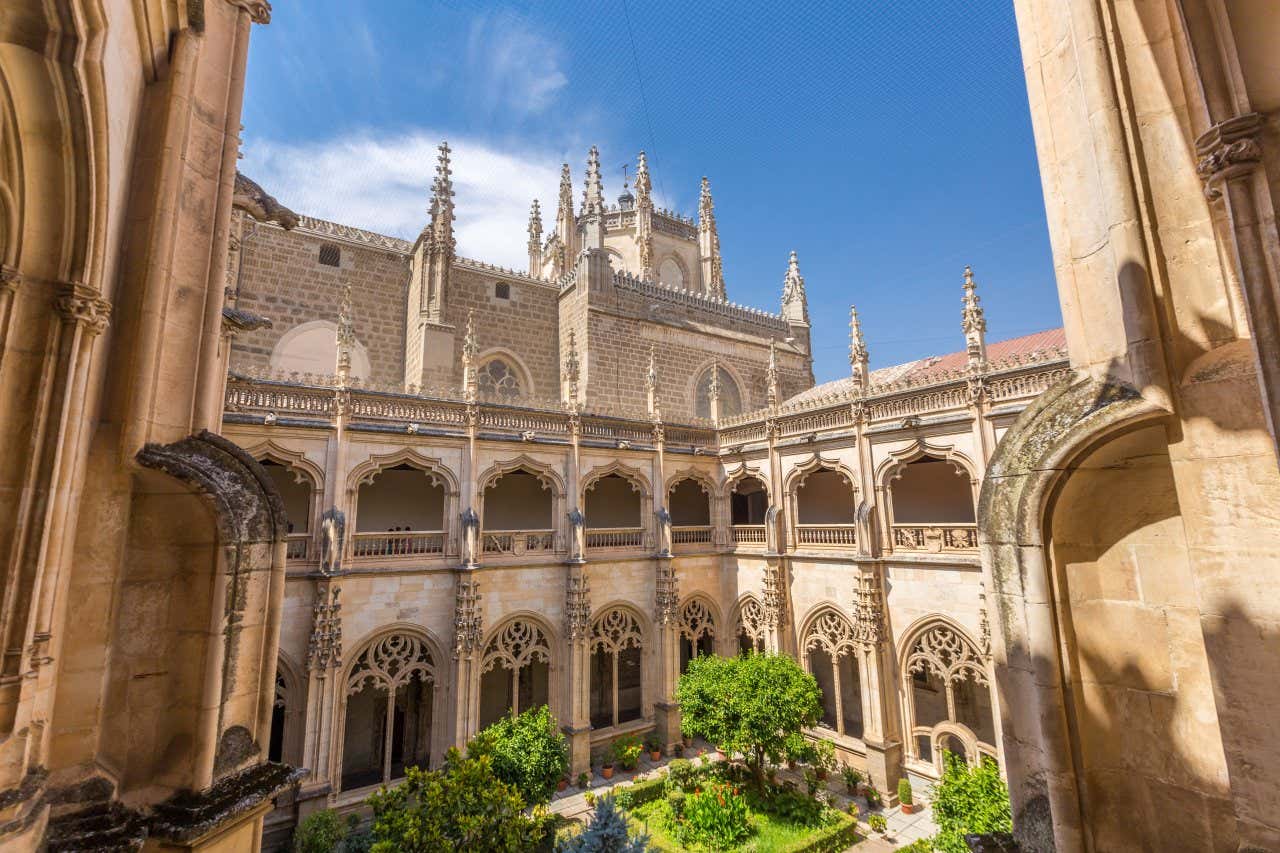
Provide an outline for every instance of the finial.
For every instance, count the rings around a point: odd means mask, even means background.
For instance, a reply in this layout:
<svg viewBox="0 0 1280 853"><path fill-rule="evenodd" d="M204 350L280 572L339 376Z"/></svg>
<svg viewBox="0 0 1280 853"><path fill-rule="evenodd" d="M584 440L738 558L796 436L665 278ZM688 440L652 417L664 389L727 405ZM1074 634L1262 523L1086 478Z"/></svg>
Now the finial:
<svg viewBox="0 0 1280 853"><path fill-rule="evenodd" d="M639 197L646 197L650 195L652 188L651 180L647 163L646 153L643 150L638 153L638 162L634 186Z"/></svg>
<svg viewBox="0 0 1280 853"><path fill-rule="evenodd" d="M777 354L776 347L776 340L771 338L769 345L769 355L766 373L767 397L767 403L771 408L777 405L779 398Z"/></svg>
<svg viewBox="0 0 1280 853"><path fill-rule="evenodd" d="M336 332L336 374L340 385L345 385L350 374L351 360L351 352L355 339L352 317L352 310L351 287L349 282L343 282Z"/></svg>
<svg viewBox="0 0 1280 853"><path fill-rule="evenodd" d="M587 166L586 185L584 191L583 213L601 213L603 208L603 188L600 170L599 152L597 147L594 145L589 149Z"/></svg>
<svg viewBox="0 0 1280 853"><path fill-rule="evenodd" d="M450 148L447 141L442 141L438 148L436 172L433 182L428 224L423 235L429 237L432 249L443 250L451 256L455 246L453 231L454 207L454 192L451 179Z"/></svg>
<svg viewBox="0 0 1280 853"><path fill-rule="evenodd" d="M542 221L539 201L535 198L532 202L529 217L528 228L530 235L536 235L540 236L542 232Z"/></svg>
<svg viewBox="0 0 1280 853"><path fill-rule="evenodd" d="M651 345L649 351L648 366L646 371L645 380L648 413L653 420L657 421L661 420L660 403L656 362L656 354L655 347Z"/></svg>
<svg viewBox="0 0 1280 853"><path fill-rule="evenodd" d="M849 357L852 375L855 385L861 388L865 388L869 379L868 363L869 355L863 335L856 307L850 305L850 352Z"/></svg>
<svg viewBox="0 0 1280 853"><path fill-rule="evenodd" d="M702 265L702 274L709 295L722 300L727 297L720 248L709 181L704 175L701 179L698 217L700 261Z"/></svg>
<svg viewBox="0 0 1280 853"><path fill-rule="evenodd" d="M799 270L797 251L792 250L789 257L788 268L784 281L782 301L782 313L784 318L790 322L807 324L809 320L804 279Z"/></svg>
<svg viewBox="0 0 1280 853"><path fill-rule="evenodd" d="M979 366L986 361L985 338L986 326L984 312L976 291L976 285L971 268L965 265L962 304L962 330L965 336L970 367Z"/></svg>

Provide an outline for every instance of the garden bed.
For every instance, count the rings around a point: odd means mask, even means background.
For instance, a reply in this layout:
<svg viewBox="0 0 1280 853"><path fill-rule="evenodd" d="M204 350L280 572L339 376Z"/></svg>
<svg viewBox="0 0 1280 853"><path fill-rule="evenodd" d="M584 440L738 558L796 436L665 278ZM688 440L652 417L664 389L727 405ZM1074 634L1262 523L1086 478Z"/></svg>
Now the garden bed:
<svg viewBox="0 0 1280 853"><path fill-rule="evenodd" d="M817 826L788 820L755 807L749 807L748 812L753 833L737 845L722 849L736 853L830 853L843 850L861 840L856 831L856 821L848 815L832 810L826 811L821 822ZM684 846L675 838L669 808L665 800L657 799L631 809L630 815L637 828L649 833L652 849L661 853L683 853L713 849L702 846L692 848Z"/></svg>

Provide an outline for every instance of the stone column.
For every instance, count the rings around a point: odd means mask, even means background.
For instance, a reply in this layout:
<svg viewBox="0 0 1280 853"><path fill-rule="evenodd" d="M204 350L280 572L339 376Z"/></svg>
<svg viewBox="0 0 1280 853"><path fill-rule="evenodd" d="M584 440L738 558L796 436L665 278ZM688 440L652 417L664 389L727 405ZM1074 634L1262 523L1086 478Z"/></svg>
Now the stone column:
<svg viewBox="0 0 1280 853"><path fill-rule="evenodd" d="M565 635L567 640L565 674L566 699L561 724L569 745L570 773L575 779L581 772L590 772L590 648L591 614L590 591L580 534L582 528L580 502L580 421L575 394L570 400L569 428L571 441L566 480L566 501L571 522L569 553L567 561L565 610Z"/></svg>
<svg viewBox="0 0 1280 853"><path fill-rule="evenodd" d="M310 771L300 787L297 796L299 820L327 805L332 791L336 790L341 772L341 758L333 753L340 721L334 719L344 691L337 674L342 664L342 642L340 589L332 579L327 578L317 582L313 613L313 626L308 645L307 660L308 680L304 727L302 765Z"/></svg>
<svg viewBox="0 0 1280 853"><path fill-rule="evenodd" d="M680 673L679 594L678 579L671 552L671 530L670 515L665 505L664 430L660 421L654 424L654 437L656 452L654 463L654 492L655 518L659 527L658 552L655 557L655 623L657 627L658 697L654 703L655 722L658 737L662 739L667 749L681 740L679 707L674 696Z"/></svg>
<svg viewBox="0 0 1280 853"><path fill-rule="evenodd" d="M451 684L453 688L453 744L461 750L478 729L480 662L480 642L482 633L481 596L475 570L463 567L457 570L455 586L454 642L451 671Z"/></svg>
<svg viewBox="0 0 1280 853"><path fill-rule="evenodd" d="M895 670L886 638L880 576L881 569L878 563L862 563L854 592L853 619L855 637L858 643L857 660L860 678L868 777L889 802L895 800L898 780L901 774L902 748L898 722Z"/></svg>

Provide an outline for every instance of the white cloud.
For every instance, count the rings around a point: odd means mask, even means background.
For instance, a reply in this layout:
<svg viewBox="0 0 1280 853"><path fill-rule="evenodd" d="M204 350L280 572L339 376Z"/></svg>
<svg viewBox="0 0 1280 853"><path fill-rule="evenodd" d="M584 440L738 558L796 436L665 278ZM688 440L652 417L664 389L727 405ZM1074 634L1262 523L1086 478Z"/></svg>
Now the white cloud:
<svg viewBox="0 0 1280 853"><path fill-rule="evenodd" d="M469 32L465 65L465 79L477 103L492 113L502 110L520 117L539 113L551 106L556 96L570 81L561 69L562 53L558 45L535 32L521 19L509 13L475 17Z"/></svg>
<svg viewBox="0 0 1280 853"><path fill-rule="evenodd" d="M394 136L375 136L370 133L315 142L292 144L260 141L247 145L242 170L295 212L412 240L426 224L440 136L422 130ZM455 230L460 255L518 269L527 267L527 222L530 203L536 197L542 202L544 226L553 229L561 158L551 153L503 148L480 140L450 139L457 222Z"/></svg>

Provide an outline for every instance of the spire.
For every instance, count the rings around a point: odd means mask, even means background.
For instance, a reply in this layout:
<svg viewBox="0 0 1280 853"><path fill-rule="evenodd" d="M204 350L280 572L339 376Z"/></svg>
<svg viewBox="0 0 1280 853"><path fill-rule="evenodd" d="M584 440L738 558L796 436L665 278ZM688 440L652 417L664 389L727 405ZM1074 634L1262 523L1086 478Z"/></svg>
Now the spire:
<svg viewBox="0 0 1280 853"><path fill-rule="evenodd" d="M808 325L809 318L804 280L800 273L796 251L791 250L787 273L784 279L784 286L782 298L782 317L790 323Z"/></svg>
<svg viewBox="0 0 1280 853"><path fill-rule="evenodd" d="M565 379L564 402L568 408L577 408L580 376L580 362L577 354L575 333L570 329L568 343L568 352L564 364L564 375Z"/></svg>
<svg viewBox="0 0 1280 853"><path fill-rule="evenodd" d="M570 165L564 162L561 173L556 220L556 234L559 240L558 257L554 258L554 272L557 277L567 272L576 256L576 227L573 204L573 189Z"/></svg>
<svg viewBox="0 0 1280 853"><path fill-rule="evenodd" d="M590 149L588 155L586 181L582 215L593 214L603 213L603 191L598 148L593 145Z"/></svg>
<svg viewBox="0 0 1280 853"><path fill-rule="evenodd" d="M345 387L350 376L351 358L351 352L355 342L355 335L351 316L352 312L351 288L349 283L343 283L342 294L337 321L336 334L336 375L340 387Z"/></svg>
<svg viewBox="0 0 1280 853"><path fill-rule="evenodd" d="M726 299L726 289L723 275L718 234L714 213L714 207L708 177L702 176L699 206L699 254L703 281L707 294L720 299Z"/></svg>
<svg viewBox="0 0 1280 853"><path fill-rule="evenodd" d="M454 215L454 193L451 176L450 149L447 142L442 142L439 147L435 179L433 181L429 223L427 229L431 250L442 252L451 260L455 249L455 243L453 231Z"/></svg>
<svg viewBox="0 0 1280 853"><path fill-rule="evenodd" d="M652 197L652 185L645 152L641 151L638 156L638 163L635 182L637 196L636 205L636 232L641 280L651 281L654 277L653 260L652 221L653 204Z"/></svg>
<svg viewBox="0 0 1280 853"><path fill-rule="evenodd" d="M778 371L776 341L771 338L769 345L769 358L766 372L767 398L768 407L772 408L777 405L779 398Z"/></svg>
<svg viewBox="0 0 1280 853"><path fill-rule="evenodd" d="M474 402L477 397L477 382L476 361L478 353L478 346L475 332L474 319L474 309L470 309L468 315L462 350L463 384L464 399L468 402Z"/></svg>
<svg viewBox="0 0 1280 853"><path fill-rule="evenodd" d="M862 389L867 387L869 380L869 371L868 367L869 355L862 332L859 318L855 306L850 306L850 343L849 358L854 385Z"/></svg>
<svg viewBox="0 0 1280 853"><path fill-rule="evenodd" d="M534 276L540 276L542 263L542 239L543 227L539 202L535 198L532 203L529 216L528 229L529 275Z"/></svg>
<svg viewBox="0 0 1280 853"><path fill-rule="evenodd" d="M986 360L985 336L986 326L984 314L976 289L971 268L967 264L964 271L962 323L962 329L965 336L969 367L978 367L984 364Z"/></svg>
<svg viewBox="0 0 1280 853"><path fill-rule="evenodd" d="M649 352L648 365L645 377L645 385L647 397L647 410L650 417L657 422L661 419L658 379L655 348L651 345Z"/></svg>

